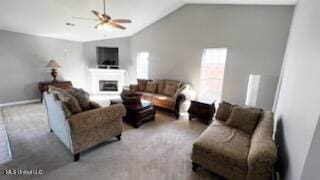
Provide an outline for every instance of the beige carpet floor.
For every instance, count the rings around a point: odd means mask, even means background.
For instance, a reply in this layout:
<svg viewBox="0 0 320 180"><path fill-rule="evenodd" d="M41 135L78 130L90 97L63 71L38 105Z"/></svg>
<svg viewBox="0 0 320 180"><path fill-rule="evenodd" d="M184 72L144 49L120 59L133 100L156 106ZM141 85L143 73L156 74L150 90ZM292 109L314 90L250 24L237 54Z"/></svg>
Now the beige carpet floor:
<svg viewBox="0 0 320 180"><path fill-rule="evenodd" d="M172 114L165 112L157 111L156 120L142 125L139 129L135 129L125 123L121 142L114 139L99 145L81 154L80 161L73 163L73 156L57 138L54 134L49 132L46 113L44 108L40 103L3 108L3 113L4 119L10 142L13 158L10 162L0 165L0 169L39 169L43 170L43 175L8 176L0 175L0 179L26 179L79 180L86 179L97 180L101 179L108 180L196 180L219 179L216 175L204 169L200 169L193 173L192 168L190 157L193 142L207 126L195 120L189 121L186 117L182 117L177 121Z"/></svg>

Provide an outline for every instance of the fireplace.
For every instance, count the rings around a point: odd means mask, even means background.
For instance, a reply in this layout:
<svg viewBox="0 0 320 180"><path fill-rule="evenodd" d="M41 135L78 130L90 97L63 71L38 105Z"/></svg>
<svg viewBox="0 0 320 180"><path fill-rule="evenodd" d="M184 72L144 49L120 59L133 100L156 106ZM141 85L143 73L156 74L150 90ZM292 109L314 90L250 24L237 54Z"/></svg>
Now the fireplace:
<svg viewBox="0 0 320 180"><path fill-rule="evenodd" d="M100 80L99 83L99 90L102 91L113 91L117 92L118 90L118 81L102 80Z"/></svg>
<svg viewBox="0 0 320 180"><path fill-rule="evenodd" d="M91 74L91 94L94 95L100 95L109 94L116 95L120 94L125 84L125 70L119 69L101 69L91 68L93 69L89 69L89 70Z"/></svg>

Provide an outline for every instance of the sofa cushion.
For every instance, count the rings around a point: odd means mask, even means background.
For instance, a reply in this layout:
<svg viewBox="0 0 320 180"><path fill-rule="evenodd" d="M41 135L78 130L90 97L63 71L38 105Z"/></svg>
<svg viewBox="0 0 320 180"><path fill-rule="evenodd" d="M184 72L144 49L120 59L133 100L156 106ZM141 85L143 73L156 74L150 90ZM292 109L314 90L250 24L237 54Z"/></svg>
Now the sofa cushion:
<svg viewBox="0 0 320 180"><path fill-rule="evenodd" d="M175 88L177 89L181 86L181 82L180 81L170 80L165 80L165 86L170 85L177 87Z"/></svg>
<svg viewBox="0 0 320 180"><path fill-rule="evenodd" d="M149 80L142 79L138 79L138 87L139 91L145 91L145 90L147 83Z"/></svg>
<svg viewBox="0 0 320 180"><path fill-rule="evenodd" d="M66 105L71 113L74 114L82 112L81 106L80 105L76 98L66 91L62 89L56 87L50 86L49 87L49 93L52 93L56 95L60 101Z"/></svg>
<svg viewBox="0 0 320 180"><path fill-rule="evenodd" d="M154 94L153 97L152 101L154 105L165 108L172 110L176 109L175 108L175 102L174 98L163 95L158 94Z"/></svg>
<svg viewBox="0 0 320 180"><path fill-rule="evenodd" d="M167 97L168 96L173 97L177 90L177 86L171 84L168 84L165 86L164 93Z"/></svg>
<svg viewBox="0 0 320 180"><path fill-rule="evenodd" d="M222 121L226 121L229 117L232 111L233 105L224 101L222 101L219 105L215 118Z"/></svg>
<svg viewBox="0 0 320 180"><path fill-rule="evenodd" d="M90 100L89 93L88 93L82 89L74 88L72 88L66 91L76 98L80 105L82 109L82 111L85 111L90 109Z"/></svg>
<svg viewBox="0 0 320 180"><path fill-rule="evenodd" d="M155 82L148 81L145 89L146 92L155 93L156 93L157 85L157 83Z"/></svg>
<svg viewBox="0 0 320 180"><path fill-rule="evenodd" d="M242 107L238 106L233 108L230 116L226 122L226 125L239 129L251 135L256 127L258 121L260 116L260 111L253 109L249 109Z"/></svg>
<svg viewBox="0 0 320 180"><path fill-rule="evenodd" d="M157 84L157 91L155 91L159 94L164 94L165 82L165 80L155 80L155 81Z"/></svg>
<svg viewBox="0 0 320 180"><path fill-rule="evenodd" d="M192 160L201 160L206 161L208 166L213 166L212 169L214 169L216 164L234 169L234 166L243 171L247 171L247 159L250 147L250 136L247 134L234 128L221 124L214 122L198 137L193 146Z"/></svg>

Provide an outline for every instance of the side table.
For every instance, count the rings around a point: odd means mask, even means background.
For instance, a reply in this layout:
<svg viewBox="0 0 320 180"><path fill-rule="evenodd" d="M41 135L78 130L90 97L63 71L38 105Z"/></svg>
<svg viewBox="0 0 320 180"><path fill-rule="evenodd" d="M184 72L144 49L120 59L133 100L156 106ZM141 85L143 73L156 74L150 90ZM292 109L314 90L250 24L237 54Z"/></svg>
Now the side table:
<svg viewBox="0 0 320 180"><path fill-rule="evenodd" d="M42 94L47 91L48 91L48 87L51 86L57 87L63 89L68 89L73 87L71 81L47 81L45 82L39 82L39 83L38 87L41 94L41 102L42 100Z"/></svg>
<svg viewBox="0 0 320 180"><path fill-rule="evenodd" d="M216 110L215 107L215 103L209 104L203 102L195 101L191 101L191 105L188 111L189 115L189 120L192 120L192 118L199 118L200 121L207 125L209 124L212 119L214 114Z"/></svg>

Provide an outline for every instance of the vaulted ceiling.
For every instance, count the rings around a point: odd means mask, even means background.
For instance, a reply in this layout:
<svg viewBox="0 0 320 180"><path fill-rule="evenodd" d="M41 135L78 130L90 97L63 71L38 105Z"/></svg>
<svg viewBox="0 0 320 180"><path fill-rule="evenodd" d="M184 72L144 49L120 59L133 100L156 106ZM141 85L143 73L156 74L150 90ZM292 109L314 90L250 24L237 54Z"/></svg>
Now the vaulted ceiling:
<svg viewBox="0 0 320 180"><path fill-rule="evenodd" d="M107 5L106 12L111 16L118 19L123 18L127 18L132 20L133 24L126 24L127 30L114 30L110 32L102 32L94 29L95 22L79 20L71 18L73 16L78 16L82 17L95 18L91 11L92 9L100 11L103 11L103 0L0 0L0 29L5 30L30 34L49 37L63 39L78 41L88 41L114 38L130 36L162 18L187 3L224 4L258 4L291 5L296 3L296 0L134 0L106 0ZM66 26L67 22L75 24L75 26Z"/></svg>

